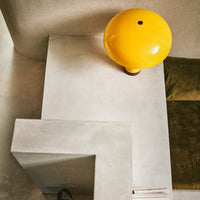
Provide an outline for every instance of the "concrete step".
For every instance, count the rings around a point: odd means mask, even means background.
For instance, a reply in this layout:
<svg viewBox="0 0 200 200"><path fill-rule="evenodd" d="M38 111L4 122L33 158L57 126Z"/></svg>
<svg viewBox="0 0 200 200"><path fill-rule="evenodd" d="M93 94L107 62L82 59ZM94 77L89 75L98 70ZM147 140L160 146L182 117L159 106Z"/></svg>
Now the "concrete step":
<svg viewBox="0 0 200 200"><path fill-rule="evenodd" d="M57 194L62 188L67 188L71 191L73 195L86 195L92 197L96 200L109 199L132 200L132 152L131 125L127 122L102 122L47 120L25 120L21 119L16 121L11 151L14 156L20 164L27 172L36 185L40 188L43 193L48 194Z"/></svg>

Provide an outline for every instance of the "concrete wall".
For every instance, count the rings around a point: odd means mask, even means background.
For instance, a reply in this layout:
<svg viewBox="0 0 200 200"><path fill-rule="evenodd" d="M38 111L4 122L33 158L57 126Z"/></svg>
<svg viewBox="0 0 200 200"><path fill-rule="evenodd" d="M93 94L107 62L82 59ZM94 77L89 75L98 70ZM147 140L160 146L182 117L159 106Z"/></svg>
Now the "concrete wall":
<svg viewBox="0 0 200 200"><path fill-rule="evenodd" d="M199 46L200 42L200 4L199 0L192 0L188 2L187 0L133 0L83 0L13 0L0 0L1 8L17 50L23 54L32 57L42 59L46 58L48 36L51 34L84 35L103 34L106 25L113 15L125 9L138 7L150 9L156 12L165 18L171 27L173 36L173 45L169 56L180 57L200 58L200 50Z"/></svg>

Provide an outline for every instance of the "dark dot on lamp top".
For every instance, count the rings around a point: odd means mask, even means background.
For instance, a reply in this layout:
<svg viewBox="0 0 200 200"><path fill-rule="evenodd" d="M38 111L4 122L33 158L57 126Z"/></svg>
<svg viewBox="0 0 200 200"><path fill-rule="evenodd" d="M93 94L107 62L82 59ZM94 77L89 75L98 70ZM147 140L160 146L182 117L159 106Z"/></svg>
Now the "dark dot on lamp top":
<svg viewBox="0 0 200 200"><path fill-rule="evenodd" d="M141 25L143 24L143 21L138 21L138 24Z"/></svg>

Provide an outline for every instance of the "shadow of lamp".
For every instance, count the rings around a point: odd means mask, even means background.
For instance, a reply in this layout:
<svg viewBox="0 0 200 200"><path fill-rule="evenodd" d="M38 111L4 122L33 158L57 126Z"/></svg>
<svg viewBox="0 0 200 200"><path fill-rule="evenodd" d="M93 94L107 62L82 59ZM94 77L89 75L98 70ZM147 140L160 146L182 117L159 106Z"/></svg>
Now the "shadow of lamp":
<svg viewBox="0 0 200 200"><path fill-rule="evenodd" d="M152 11L145 9L138 9L130 9L119 13L113 17L107 25L104 34L104 47L106 52L112 60L119 64L123 66L126 73L130 75L137 75L141 69L148 68L155 66L161 62L166 58L170 51L172 43L172 36L170 28L166 21L162 17L156 13Z"/></svg>

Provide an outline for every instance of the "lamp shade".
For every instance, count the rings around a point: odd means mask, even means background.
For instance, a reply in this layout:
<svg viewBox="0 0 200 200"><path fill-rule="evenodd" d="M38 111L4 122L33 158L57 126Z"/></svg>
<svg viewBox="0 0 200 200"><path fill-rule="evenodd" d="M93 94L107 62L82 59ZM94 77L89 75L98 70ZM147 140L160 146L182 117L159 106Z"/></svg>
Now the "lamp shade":
<svg viewBox="0 0 200 200"><path fill-rule="evenodd" d="M172 36L171 31L167 23L161 16L154 12L146 9L138 9L130 9L119 13L112 18L108 24L105 30L104 35L104 46L105 50L111 59L117 63L125 67L126 72L131 75L135 75L139 73L141 69L153 67L161 62L166 58L170 51L172 43Z"/></svg>

